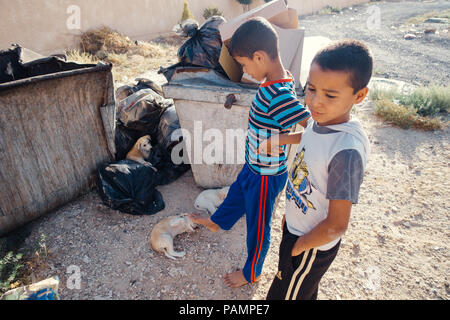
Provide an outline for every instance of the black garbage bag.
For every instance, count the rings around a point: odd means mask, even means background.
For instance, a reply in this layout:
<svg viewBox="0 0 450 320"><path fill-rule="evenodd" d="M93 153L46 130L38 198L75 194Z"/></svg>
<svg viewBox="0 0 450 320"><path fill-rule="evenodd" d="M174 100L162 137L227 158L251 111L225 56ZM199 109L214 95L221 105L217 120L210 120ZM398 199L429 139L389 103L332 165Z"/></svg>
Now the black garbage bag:
<svg viewBox="0 0 450 320"><path fill-rule="evenodd" d="M74 70L94 66L94 64L80 64L72 62L68 62L55 56L43 56L26 48L24 48L17 44L13 44L9 49L4 50L0 50L0 84L38 76Z"/></svg>
<svg viewBox="0 0 450 320"><path fill-rule="evenodd" d="M180 125L175 105L173 105L166 109L162 115L158 126L157 139L158 144L162 145L166 150L172 150L173 146L181 142L183 137L180 129Z"/></svg>
<svg viewBox="0 0 450 320"><path fill-rule="evenodd" d="M158 179L157 174L152 167L130 160L123 160L117 163L101 165L98 169L98 188L100 196L105 204L115 210L134 215L152 215L164 209L165 205L161 194L156 188Z"/></svg>
<svg viewBox="0 0 450 320"><path fill-rule="evenodd" d="M156 181L157 185L163 185L171 183L177 179L187 171L191 168L190 164L180 163L182 164L174 164L171 158L171 149L166 149L163 145L159 144L152 148L148 161L158 170L156 174Z"/></svg>
<svg viewBox="0 0 450 320"><path fill-rule="evenodd" d="M143 89L151 89L161 96L163 96L162 87L153 81L149 79L143 78L137 78L139 79L135 79L139 82L134 86L128 85L124 85L118 88L115 93L116 101L121 101L125 99L134 93L135 93Z"/></svg>
<svg viewBox="0 0 450 320"><path fill-rule="evenodd" d="M145 135L139 131L127 128L119 121L117 121L115 131L115 145L116 147L115 160L118 161L125 159L127 154L135 144L140 137Z"/></svg>
<svg viewBox="0 0 450 320"><path fill-rule="evenodd" d="M117 118L126 128L138 131L143 135L150 134L152 138L156 136L156 134L160 118L165 109L173 104L173 100L165 99L161 96L151 89L143 89L136 92L119 102L116 109Z"/></svg>
<svg viewBox="0 0 450 320"><path fill-rule="evenodd" d="M197 21L193 19L186 19L179 24L174 27L174 31L175 31L177 35L184 37L188 37L190 38L196 35L198 31L199 27L199 25Z"/></svg>
<svg viewBox="0 0 450 320"><path fill-rule="evenodd" d="M194 24L182 26L183 30L189 30L185 33L190 37L179 49L178 54L180 62L184 64L208 67L224 73L223 69L220 65L219 60L222 44L221 36L218 28L220 24L226 21L222 16L214 16L206 20L202 26L197 31Z"/></svg>
<svg viewBox="0 0 450 320"><path fill-rule="evenodd" d="M115 141L116 149L115 160L118 161L125 159L127 153L134 145L139 138L145 135L150 135L154 142L159 135L159 126L161 115L164 114L166 109L173 106L173 100L163 98L161 87L153 81L145 78L139 78L137 85L125 85L118 88L115 92L117 104L116 113L117 117L115 135ZM140 91L145 89L150 89L147 91Z"/></svg>

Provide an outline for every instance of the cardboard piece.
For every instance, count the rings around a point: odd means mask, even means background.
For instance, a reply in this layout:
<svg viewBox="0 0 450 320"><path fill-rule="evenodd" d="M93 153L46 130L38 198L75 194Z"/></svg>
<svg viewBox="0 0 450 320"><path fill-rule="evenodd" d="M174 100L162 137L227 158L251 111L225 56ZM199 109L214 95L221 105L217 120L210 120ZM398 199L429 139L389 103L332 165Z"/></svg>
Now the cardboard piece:
<svg viewBox="0 0 450 320"><path fill-rule="evenodd" d="M279 36L280 54L282 62L285 68L290 71L294 78L297 88L301 86L300 81L301 67L301 63L305 30L304 28L299 28L297 11L286 6L284 0L276 0L256 8L221 25L219 28L222 38L223 44L219 62L229 77L234 82L258 83L248 75L243 75L242 69L238 62L233 59L228 50L228 46L231 38L236 29L240 27L244 22L254 17L260 16L266 18L273 25Z"/></svg>
<svg viewBox="0 0 450 320"><path fill-rule="evenodd" d="M224 42L230 39L236 30L245 22L250 19L254 17L263 17L268 20L273 17L287 10L286 4L284 0L279 0L275 1L272 1L261 6L253 9L241 15L236 17L229 21L220 25L219 29L223 43Z"/></svg>
<svg viewBox="0 0 450 320"><path fill-rule="evenodd" d="M273 25L279 36L280 55L283 65L286 69L290 71L294 79L297 88L301 86L300 80L301 70L301 65L303 46L305 32L305 28L295 29L284 29Z"/></svg>
<svg viewBox="0 0 450 320"><path fill-rule="evenodd" d="M269 19L269 20L272 24L285 29L297 29L299 28L298 17L298 13L296 9L290 8L286 8L288 9L276 15Z"/></svg>
<svg viewBox="0 0 450 320"><path fill-rule="evenodd" d="M227 42L223 42L223 43L219 59L219 62L222 67L225 71L231 81L236 82L240 82L242 77L242 68L240 64L233 58L229 52L227 45L228 45L229 41Z"/></svg>
<svg viewBox="0 0 450 320"><path fill-rule="evenodd" d="M319 50L323 48L332 42L332 40L326 37L320 36L314 36L310 37L304 37L304 45L307 49L304 53L301 62L301 75L300 82L304 85L306 82L309 75L310 67L313 59Z"/></svg>

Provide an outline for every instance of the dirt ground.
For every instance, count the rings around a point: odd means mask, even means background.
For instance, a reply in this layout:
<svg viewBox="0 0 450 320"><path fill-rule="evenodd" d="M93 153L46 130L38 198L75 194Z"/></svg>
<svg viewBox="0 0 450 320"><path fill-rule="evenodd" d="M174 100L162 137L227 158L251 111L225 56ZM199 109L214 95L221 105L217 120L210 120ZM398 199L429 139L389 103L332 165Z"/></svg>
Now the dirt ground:
<svg viewBox="0 0 450 320"><path fill-rule="evenodd" d="M441 0L439 1L404 1L390 2L380 1L342 9L342 14L326 15L313 15L300 18L300 25L306 27L305 36L324 36L334 40L345 38L354 38L365 42L371 49L375 58L374 70L375 76L405 81L414 84L434 84L447 85L450 81L450 75L448 71L450 67L450 44L449 23L426 23L412 24L407 21L411 18L433 11L440 12L450 9L449 1ZM417 38L410 40L403 39L406 34L414 34ZM426 29L436 29L436 33L424 34ZM378 26L375 17L379 13L380 22Z"/></svg>
<svg viewBox="0 0 450 320"><path fill-rule="evenodd" d="M46 246L50 251L45 264L33 273L33 278L39 280L56 275L61 279L59 293L62 299L224 299L264 299L277 270L278 248L281 238L281 219L284 209L284 196L281 197L272 219L272 241L266 260L261 281L257 284L236 289L226 288L221 278L222 274L243 266L246 258L245 241L245 222L242 218L231 231L220 231L214 234L201 227L195 233L179 235L175 241L176 250L186 250L186 256L176 261L170 260L150 248L149 237L152 226L165 217L194 210L194 200L202 190L194 184L193 173L189 171L175 182L157 188L162 194L167 208L153 216L131 216L112 210L105 206L95 192L91 192L55 211L31 223L28 227L31 232L25 242L25 246L33 246L42 234L46 235ZM372 103L366 100L356 111L370 139L371 153L358 204L353 207L350 224L336 259L322 280L318 299L449 299L450 205L447 200L450 189L450 130L431 132L398 129L383 123L374 116ZM411 16L440 8L449 8L448 1L428 1L409 4L377 2L382 12L382 29L375 35L365 27L365 19L346 9L341 16L305 16L301 22L308 25L307 35L323 35L331 38L354 37L367 41L374 51L378 73L397 79L424 83L433 80L446 85L449 78L448 49L448 38L433 40L422 38L407 41L390 26L400 24ZM73 265L81 271L81 289L73 288ZM357 12L366 12L366 6L357 6ZM393 41L380 41L385 38Z"/></svg>

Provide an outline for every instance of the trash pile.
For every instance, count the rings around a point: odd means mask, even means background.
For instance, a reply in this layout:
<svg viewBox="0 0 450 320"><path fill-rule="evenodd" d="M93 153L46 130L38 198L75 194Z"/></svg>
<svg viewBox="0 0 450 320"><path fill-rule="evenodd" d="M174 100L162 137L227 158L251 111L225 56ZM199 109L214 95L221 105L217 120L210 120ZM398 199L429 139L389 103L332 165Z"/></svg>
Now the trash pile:
<svg viewBox="0 0 450 320"><path fill-rule="evenodd" d="M173 101L162 97L162 89L152 81L147 79L137 79L138 83L134 86L128 85L116 89L116 117L115 142L116 149L115 162L103 164L97 169L99 193L104 203L115 210L134 215L151 215L163 210L165 206L161 193L155 188L159 185L164 185L172 182L178 178L190 168L190 164L174 164L171 157L172 149L182 141L182 136L179 132L180 126ZM146 135L150 135L152 147L146 161L152 166L126 159L127 154L135 145L138 139Z"/></svg>
<svg viewBox="0 0 450 320"><path fill-rule="evenodd" d="M134 214L152 214L162 209L164 205L161 194L154 188L158 185L170 183L191 167L186 164L176 165L172 162L171 153L175 145L182 142L182 134L175 134L180 126L173 100L164 98L161 88L150 80L140 79L136 86L123 86L116 91L116 115L117 119L115 137L117 163L99 168L99 189L104 202L115 209ZM283 64L293 75L297 88L300 88L300 74L304 35L304 28L299 28L297 10L287 7L285 0L276 0L254 9L227 22L223 17L217 16L210 17L201 26L192 19L185 20L173 29L177 34L188 38L178 50L179 62L166 68L161 67L159 73L164 75L168 81L167 89L172 91L168 96L175 98L172 90L180 90L185 85L185 92L191 90L194 86L222 92L239 87L241 100L245 92L257 88L258 83L242 72L242 67L229 55L228 46L232 35L238 27L251 18L259 16L267 19L273 26L279 35L281 57ZM149 156L144 160L149 163L139 163L125 158L138 139L146 135L150 135L153 147ZM178 114L182 117L186 111L180 105ZM236 97L228 95L231 99Z"/></svg>
<svg viewBox="0 0 450 320"><path fill-rule="evenodd" d="M178 56L180 62L167 68L161 68L159 72L164 74L168 81L171 81L173 75L176 69L188 67L195 67L208 68L215 71L225 77L227 77L226 73L220 64L219 60L222 46L222 42L219 30L219 26L226 22L225 18L218 16L212 16L204 22L200 28L196 21L192 19L186 20L173 28L178 35L190 38L178 49Z"/></svg>
<svg viewBox="0 0 450 320"><path fill-rule="evenodd" d="M175 180L190 168L189 164L174 164L171 157L172 151L175 146L183 141L176 109L172 99L164 99L161 87L147 79L137 79L138 83L134 86L126 85L116 89L116 96L115 163L101 165L98 169L98 189L103 202L111 208L130 214L154 214L163 209L165 205L161 194L155 187L166 184ZM189 38L179 49L178 54L180 62L165 69L161 68L160 72L170 81L174 73L178 70L190 67L206 68L214 71L218 78L226 79L226 74L219 62L222 43L218 26L227 21L223 17L212 16L200 28L196 21L189 19L184 21L175 28L177 33ZM125 158L135 145L138 139L147 135L151 137L152 147L149 155L145 160L149 165ZM177 155L182 158L183 154Z"/></svg>
<svg viewBox="0 0 450 320"><path fill-rule="evenodd" d="M290 71L295 81L297 89L301 89L300 76L305 29L299 27L297 10L287 6L285 0L275 0L247 12L228 21L219 16L210 17L200 28L196 21L191 19L186 20L174 27L174 31L179 35L190 38L180 47L178 54L180 62L169 67L160 69L159 73L164 74L170 84L176 73L191 72L196 68L208 76L223 78L223 84L229 85L227 80L244 87L249 84L258 85L257 81L243 71L240 65L230 54L228 49L232 35L243 23L254 17L262 17L267 19L278 33L281 59L286 69Z"/></svg>
<svg viewBox="0 0 450 320"><path fill-rule="evenodd" d="M180 62L168 68L161 68L160 72L170 81L175 68L191 66L198 66L210 68L236 83L258 84L258 82L249 75L244 73L240 65L231 56L228 49L232 35L243 23L254 17L264 17L270 22L278 34L279 38L280 52L282 63L292 74L296 83L296 87L300 89L300 73L305 29L299 27L298 12L294 9L287 6L285 0L275 0L247 12L228 21L221 17L215 16L209 18L198 30L198 24L190 18L174 28L178 34L191 37L179 50Z"/></svg>
<svg viewBox="0 0 450 320"><path fill-rule="evenodd" d="M259 82L243 72L241 65L230 55L229 48L232 36L241 25L255 17L265 18L271 24L278 34L279 40L280 57L284 67L293 75L297 96L303 95L300 79L305 29L300 27L297 10L288 7L284 0L274 0L227 21L220 17L211 17L200 27L192 20L185 21L176 28L178 32L190 37L179 50L178 55L180 62L167 68L161 68L158 72L163 74L169 82L163 86L165 97L174 99L184 131L193 137L199 128L204 135L219 131L222 137L226 137L230 130L237 132L246 132L248 125L248 109L259 87ZM239 139L238 144L234 146L223 143L217 139L205 149L208 153L208 161L203 161L192 167L195 183L202 188L216 188L231 184L241 169L244 161L227 161L233 157L239 158L245 145L245 139ZM189 158L203 147L203 141L191 143L187 154ZM195 126L199 121L203 124L201 128ZM196 162L194 157L189 161ZM214 50L210 49L214 45Z"/></svg>
<svg viewBox="0 0 450 320"><path fill-rule="evenodd" d="M55 276L36 283L21 287L10 290L4 293L0 298L0 300L60 300L58 293L59 281L59 277Z"/></svg>

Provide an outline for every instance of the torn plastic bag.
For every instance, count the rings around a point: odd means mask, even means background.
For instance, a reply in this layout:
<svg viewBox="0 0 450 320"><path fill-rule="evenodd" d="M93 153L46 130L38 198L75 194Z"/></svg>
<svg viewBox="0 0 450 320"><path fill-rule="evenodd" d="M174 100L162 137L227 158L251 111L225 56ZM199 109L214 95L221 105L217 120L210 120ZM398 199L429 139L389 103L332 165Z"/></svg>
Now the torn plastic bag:
<svg viewBox="0 0 450 320"><path fill-rule="evenodd" d="M161 96L163 96L163 94L161 86L149 79L143 78L137 78L139 79L135 79L139 82L134 86L128 85L124 85L120 87L116 90L115 96L117 101L119 102L128 97L134 93L139 91L143 89L151 89Z"/></svg>
<svg viewBox="0 0 450 320"><path fill-rule="evenodd" d="M173 29L174 32L178 35L184 37L193 37L198 32L199 26L198 22L193 19L187 19L176 25Z"/></svg>
<svg viewBox="0 0 450 320"><path fill-rule="evenodd" d="M116 101L120 102L121 101L125 99L134 93L134 87L129 85L123 85L117 89L115 95Z"/></svg>
<svg viewBox="0 0 450 320"><path fill-rule="evenodd" d="M105 204L115 210L134 215L152 215L164 209L165 205L161 194L156 188L158 179L157 174L152 167L130 160L123 160L117 163L101 165L98 169L98 188L100 196Z"/></svg>
<svg viewBox="0 0 450 320"><path fill-rule="evenodd" d="M0 300L60 300L58 293L58 288L60 282L58 276L55 276L32 284L9 290L0 297Z"/></svg>
<svg viewBox="0 0 450 320"><path fill-rule="evenodd" d="M165 99L153 90L149 88L145 88L138 91L120 101L116 110L118 118L126 127L143 131L145 126L146 126L150 123L159 121L159 117L167 106L168 107L174 103L171 99Z"/></svg>
<svg viewBox="0 0 450 320"><path fill-rule="evenodd" d="M175 105L173 105L165 110L160 119L158 127L157 140L158 144L162 145L163 148L170 151L173 147L175 145L181 142L183 137L180 129L180 125Z"/></svg>
<svg viewBox="0 0 450 320"><path fill-rule="evenodd" d="M115 160L118 161L125 159L127 153L134 145L139 138L145 135L150 135L153 141L157 141L158 130L161 116L167 108L173 106L173 100L169 99L165 99L158 94L154 90L147 88L150 86L157 89L156 85L150 80L144 79L140 79L139 83L135 86L124 86L117 89L116 96L126 97L117 104L116 109L117 119L115 133L115 148L116 146Z"/></svg>
<svg viewBox="0 0 450 320"><path fill-rule="evenodd" d="M192 34L191 38L186 41L180 48L178 52L179 61L185 64L188 64L207 67L223 72L222 68L220 65L219 60L222 44L221 36L218 28L220 24L227 21L222 17L218 16L214 16L206 20L202 26L195 32L194 26L189 30L189 34ZM183 29L189 29L187 24Z"/></svg>
<svg viewBox="0 0 450 320"><path fill-rule="evenodd" d="M173 104L173 101L165 99L151 89L144 89L135 93L123 100L119 102L116 112L117 113L117 117L125 127L135 130L140 131L142 135L149 134L153 137L156 133L160 118L160 117L164 110L166 108Z"/></svg>
<svg viewBox="0 0 450 320"><path fill-rule="evenodd" d="M165 99L154 92L160 87L152 81L147 79L136 79L140 82L135 86L124 86L116 90L116 96L126 97L117 104L117 115L118 119L116 123L115 134L115 148L116 146L115 160L120 161L125 159L127 154L135 144L138 139L143 136L149 134L151 135L153 147L147 160L155 166L158 171L154 178L156 185L160 185L167 184L175 180L190 168L190 164L181 164L177 165L172 162L171 155L172 148L182 141L182 136L181 131L176 132L180 127L174 104L172 99ZM162 105L161 112L153 121L145 123L141 126L136 126L130 121L127 122L124 115L131 112L138 102L146 99L149 101L149 96L154 99L156 105Z"/></svg>

